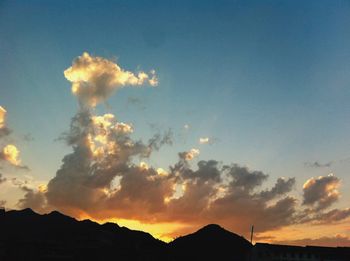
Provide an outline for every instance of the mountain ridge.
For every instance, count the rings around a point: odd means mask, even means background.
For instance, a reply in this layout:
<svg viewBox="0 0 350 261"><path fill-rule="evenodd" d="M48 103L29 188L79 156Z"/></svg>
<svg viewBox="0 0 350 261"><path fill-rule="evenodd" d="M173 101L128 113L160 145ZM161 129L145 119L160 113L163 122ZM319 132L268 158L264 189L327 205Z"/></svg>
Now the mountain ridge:
<svg viewBox="0 0 350 261"><path fill-rule="evenodd" d="M245 260L241 258L246 255L251 246L244 238L226 230L215 224L210 224L191 234L180 237L169 243L164 242L143 231L132 230L126 227L121 227L117 224L109 222L102 224L97 223L88 219L80 221L56 211L41 215L30 209L0 211L0 260L76 260L87 260L111 258L117 255L122 260L176 260L180 258L185 259L196 257L206 261L210 257L223 258L227 256L227 251L223 251L223 246L230 244L232 250L232 244L237 244L240 253L235 253L238 259L231 260ZM200 251L201 247L197 243L205 245L206 251ZM184 242L190 247L191 252L187 247L183 247ZM210 249L207 244L211 245Z"/></svg>

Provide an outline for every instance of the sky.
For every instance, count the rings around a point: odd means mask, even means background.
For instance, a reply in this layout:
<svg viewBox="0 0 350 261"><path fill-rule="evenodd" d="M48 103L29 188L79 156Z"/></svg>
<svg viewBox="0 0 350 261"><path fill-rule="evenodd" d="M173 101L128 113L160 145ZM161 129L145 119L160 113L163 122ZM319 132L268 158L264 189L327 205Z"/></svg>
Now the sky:
<svg viewBox="0 0 350 261"><path fill-rule="evenodd" d="M139 1L1 1L0 7L0 205L10 209L30 207L42 214L56 209L79 219L89 218L100 222L113 221L131 228L145 230L166 241L197 229L209 223L218 223L230 230L249 238L250 225L255 225L257 242L279 242L295 244L350 245L350 177L350 120L350 1Z"/></svg>

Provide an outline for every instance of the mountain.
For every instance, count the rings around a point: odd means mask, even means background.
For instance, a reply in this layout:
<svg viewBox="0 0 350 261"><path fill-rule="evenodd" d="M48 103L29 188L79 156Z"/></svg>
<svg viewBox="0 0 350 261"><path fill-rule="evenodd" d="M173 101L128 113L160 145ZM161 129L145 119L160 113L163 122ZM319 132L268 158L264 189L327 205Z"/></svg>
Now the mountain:
<svg viewBox="0 0 350 261"><path fill-rule="evenodd" d="M103 260L111 258L115 260L166 260L167 256L167 245L163 242L152 237L150 234L138 231L134 231L111 223L107 223L103 225L87 220L83 221L79 221L55 211L45 215L40 215L34 212L30 208L18 211L14 210L5 212L0 210L0 260L8 261L19 260Z"/></svg>
<svg viewBox="0 0 350 261"><path fill-rule="evenodd" d="M98 224L89 220L79 221L55 211L41 216L30 209L5 211L0 208L0 260L8 261L37 260L58 260L62 261L85 260L130 260L134 261L143 260L219 260L245 260L251 246L247 240L216 225L209 225L192 234L181 237L168 244L154 238L149 234L144 232L131 230L113 223Z"/></svg>
<svg viewBox="0 0 350 261"><path fill-rule="evenodd" d="M248 260L252 245L244 238L224 229L218 225L214 224L210 224L202 228L196 232L176 239L170 243L172 256L179 260L226 260L239 261Z"/></svg>

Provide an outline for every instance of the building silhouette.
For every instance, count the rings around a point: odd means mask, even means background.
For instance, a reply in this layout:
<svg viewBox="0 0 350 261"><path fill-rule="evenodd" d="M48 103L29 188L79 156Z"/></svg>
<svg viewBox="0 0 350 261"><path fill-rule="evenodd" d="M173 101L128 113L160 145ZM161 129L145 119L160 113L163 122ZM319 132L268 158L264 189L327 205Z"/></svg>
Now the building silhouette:
<svg viewBox="0 0 350 261"><path fill-rule="evenodd" d="M252 255L251 261L350 261L350 247L330 247L308 246L298 246L282 245L263 243L256 243L252 249Z"/></svg>

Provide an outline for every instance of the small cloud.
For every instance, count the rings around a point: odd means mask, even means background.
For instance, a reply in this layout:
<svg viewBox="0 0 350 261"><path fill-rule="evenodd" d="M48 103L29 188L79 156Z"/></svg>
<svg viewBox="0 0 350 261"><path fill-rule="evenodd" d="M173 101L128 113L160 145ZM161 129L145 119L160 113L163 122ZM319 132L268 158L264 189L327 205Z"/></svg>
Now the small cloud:
<svg viewBox="0 0 350 261"><path fill-rule="evenodd" d="M5 108L1 106L0 107L0 138L1 138L10 134L11 132L11 131L6 125L6 116L7 112Z"/></svg>
<svg viewBox="0 0 350 261"><path fill-rule="evenodd" d="M200 154L200 153L199 149L192 148L191 150L187 152L183 152L179 153L179 157L184 160L189 161L193 159Z"/></svg>
<svg viewBox="0 0 350 261"><path fill-rule="evenodd" d="M146 108L146 103L144 99L141 99L137 97L128 97L127 102L127 106L130 105L134 106L138 109L141 110L145 110Z"/></svg>
<svg viewBox="0 0 350 261"><path fill-rule="evenodd" d="M30 133L26 133L28 134L23 135L23 140L27 142L30 142L34 140L34 138Z"/></svg>
<svg viewBox="0 0 350 261"><path fill-rule="evenodd" d="M210 141L209 137L202 137L200 138L199 139L199 143L202 144L208 144Z"/></svg>
<svg viewBox="0 0 350 261"><path fill-rule="evenodd" d="M19 153L20 153L16 146L10 144L5 146L0 154L0 159L4 160L8 162L13 165L17 166L20 165Z"/></svg>
<svg viewBox="0 0 350 261"><path fill-rule="evenodd" d="M0 107L0 128L3 128L5 125L5 119L7 111L1 106Z"/></svg>
<svg viewBox="0 0 350 261"><path fill-rule="evenodd" d="M314 168L327 168L332 167L330 166L334 163L332 161L325 163L321 163L317 161L313 162L305 162L304 165L305 167Z"/></svg>

